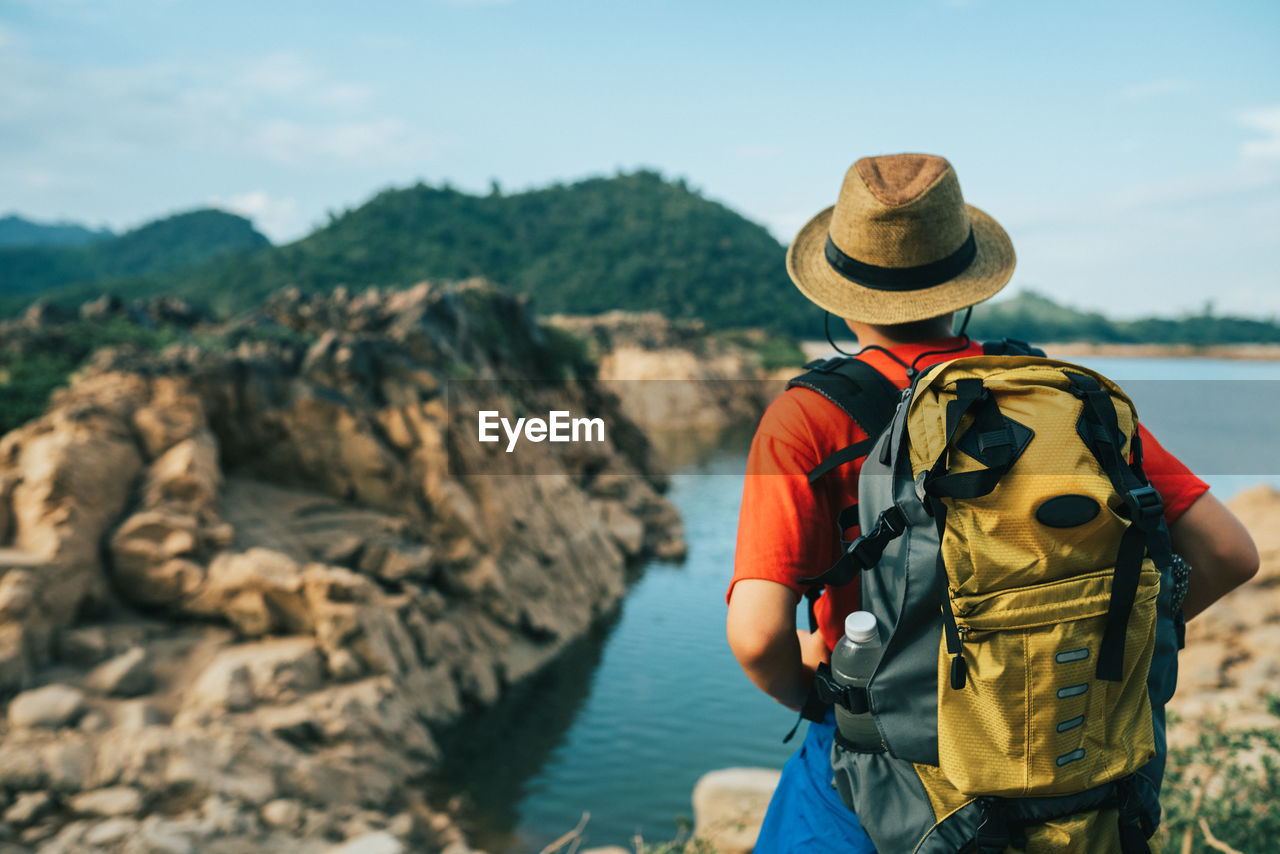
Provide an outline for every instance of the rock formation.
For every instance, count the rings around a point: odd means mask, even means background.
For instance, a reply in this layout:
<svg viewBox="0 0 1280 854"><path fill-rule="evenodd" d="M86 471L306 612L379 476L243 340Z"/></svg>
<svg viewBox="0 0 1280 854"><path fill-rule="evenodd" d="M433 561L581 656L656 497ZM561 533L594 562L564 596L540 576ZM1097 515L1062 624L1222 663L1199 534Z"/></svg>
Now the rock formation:
<svg viewBox="0 0 1280 854"><path fill-rule="evenodd" d="M347 839L355 850L467 850L448 817L423 805L418 784L439 757L433 733L533 672L620 601L629 565L652 555L678 559L684 550L675 510L662 498L646 442L590 375L555 351L522 302L479 283L307 298L294 291L276 296L258 316L204 331L160 353L101 350L40 418L0 437L0 842L16 851L322 851ZM536 447L537 453L502 462L515 477L491 474L484 451L473 440L477 407L515 411L568 410L602 418L614 428L602 444ZM57 334L27 317L26 333Z"/></svg>
<svg viewBox="0 0 1280 854"><path fill-rule="evenodd" d="M552 316L549 323L588 340L599 363L598 376L619 398L627 415L651 431L718 431L737 423L755 424L770 400L784 389L782 379L799 373L801 359L797 350L796 364L780 371L767 367L760 351L770 340L761 331L745 331L733 337L712 334L697 320L672 321L655 312L610 312L596 316Z"/></svg>

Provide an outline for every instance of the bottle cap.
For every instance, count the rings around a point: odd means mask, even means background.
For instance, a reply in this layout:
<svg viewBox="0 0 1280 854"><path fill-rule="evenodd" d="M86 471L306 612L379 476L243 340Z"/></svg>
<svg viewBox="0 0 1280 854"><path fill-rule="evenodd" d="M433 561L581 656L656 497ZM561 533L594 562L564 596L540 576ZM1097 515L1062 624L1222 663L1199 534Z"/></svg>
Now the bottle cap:
<svg viewBox="0 0 1280 854"><path fill-rule="evenodd" d="M845 633L847 638L856 643L865 643L877 638L877 620L874 614L866 611L856 611L849 614L845 620Z"/></svg>

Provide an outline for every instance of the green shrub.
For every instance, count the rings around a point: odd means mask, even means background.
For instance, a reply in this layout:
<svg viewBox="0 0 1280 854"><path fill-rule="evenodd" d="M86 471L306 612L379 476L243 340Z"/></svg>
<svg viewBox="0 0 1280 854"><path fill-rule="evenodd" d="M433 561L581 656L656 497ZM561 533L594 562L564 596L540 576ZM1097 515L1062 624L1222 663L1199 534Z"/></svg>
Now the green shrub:
<svg viewBox="0 0 1280 854"><path fill-rule="evenodd" d="M45 354L41 353L0 367L0 435L42 414L53 390L65 384L76 363L66 354Z"/></svg>
<svg viewBox="0 0 1280 854"><path fill-rule="evenodd" d="M1195 745L1170 750L1162 798L1165 851L1180 851L1188 838L1191 852L1207 854L1224 851L1259 852L1280 850L1280 730L1273 728L1227 729L1220 720L1204 726ZM1280 697L1272 696L1266 700L1269 710L1280 708Z"/></svg>

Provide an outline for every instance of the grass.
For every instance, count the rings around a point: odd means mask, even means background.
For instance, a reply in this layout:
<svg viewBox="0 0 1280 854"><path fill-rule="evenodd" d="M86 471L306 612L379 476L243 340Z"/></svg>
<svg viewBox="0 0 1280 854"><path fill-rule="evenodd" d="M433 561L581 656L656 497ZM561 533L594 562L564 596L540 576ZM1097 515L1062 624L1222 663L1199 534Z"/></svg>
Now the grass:
<svg viewBox="0 0 1280 854"><path fill-rule="evenodd" d="M1280 850L1280 730L1273 728L1228 729L1229 721L1222 717L1204 724L1194 745L1170 750L1162 797L1165 850L1198 854L1216 852L1259 852ZM1280 711L1280 695L1270 695L1265 704L1272 715Z"/></svg>

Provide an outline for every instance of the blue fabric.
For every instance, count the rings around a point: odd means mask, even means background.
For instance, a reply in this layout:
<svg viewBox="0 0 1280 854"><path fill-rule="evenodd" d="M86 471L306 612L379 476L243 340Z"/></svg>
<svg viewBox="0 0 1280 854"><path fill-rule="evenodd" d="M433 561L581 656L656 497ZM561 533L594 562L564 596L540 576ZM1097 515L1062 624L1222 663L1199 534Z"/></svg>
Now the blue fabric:
<svg viewBox="0 0 1280 854"><path fill-rule="evenodd" d="M831 783L830 754L835 726L831 712L823 723L810 723L804 742L784 766L780 780L767 810L754 850L755 854L875 854L875 847L860 825L856 815L843 804Z"/></svg>

